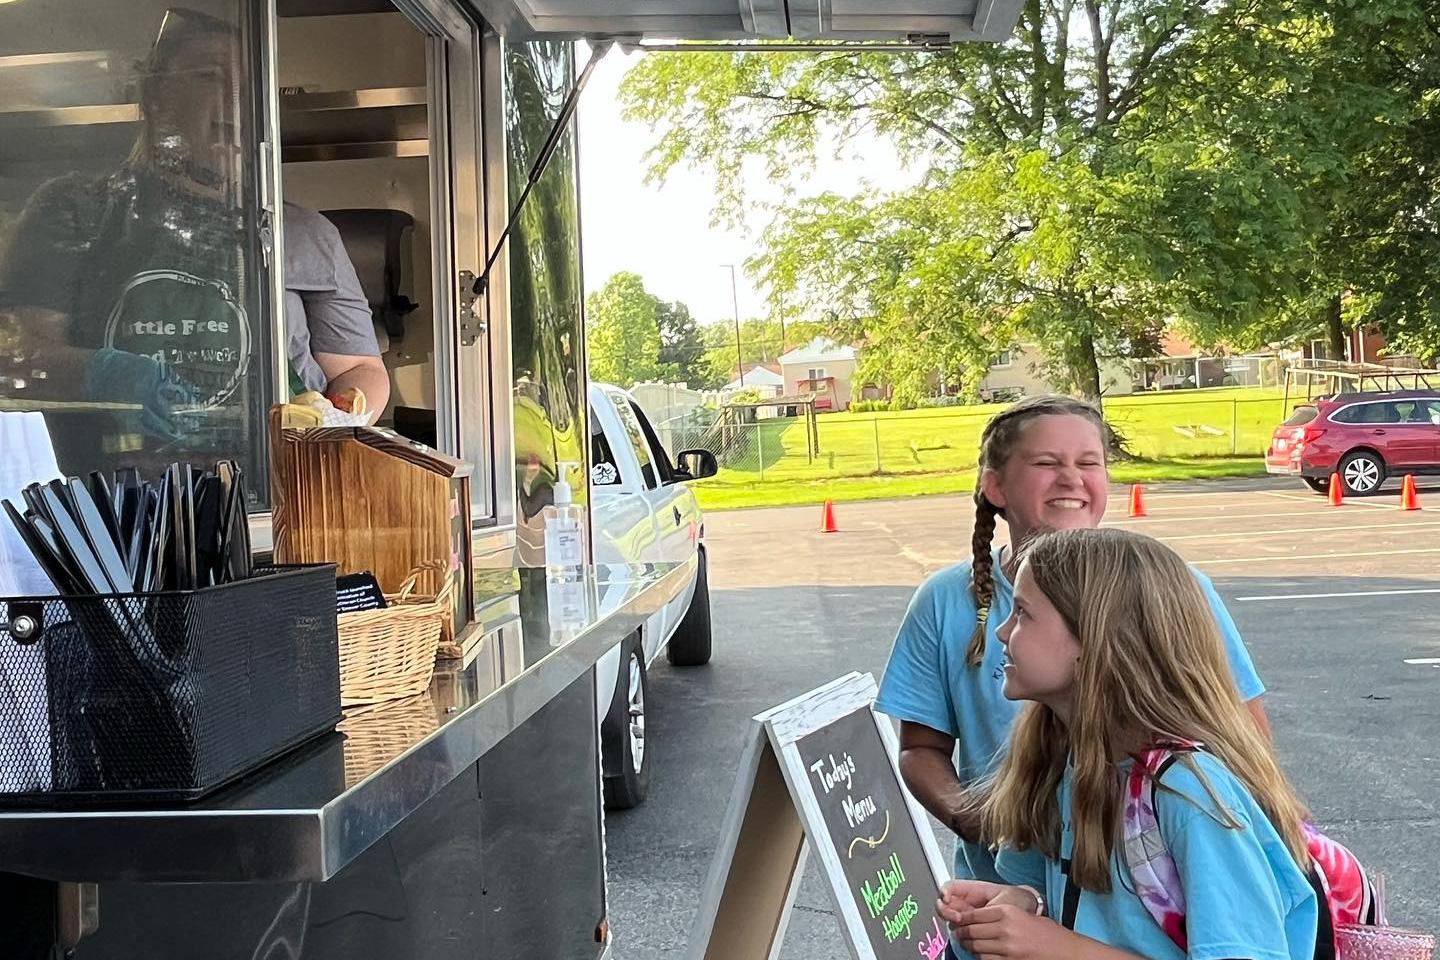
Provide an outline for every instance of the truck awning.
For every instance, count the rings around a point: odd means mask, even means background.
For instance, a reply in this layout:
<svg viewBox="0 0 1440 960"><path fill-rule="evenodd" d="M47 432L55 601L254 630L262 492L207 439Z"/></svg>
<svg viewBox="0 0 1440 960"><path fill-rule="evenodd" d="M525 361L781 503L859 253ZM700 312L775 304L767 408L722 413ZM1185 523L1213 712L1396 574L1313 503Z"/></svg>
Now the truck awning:
<svg viewBox="0 0 1440 960"><path fill-rule="evenodd" d="M1000 41L1010 36L1016 25L1024 0L658 0L470 0L492 26L510 41L545 39L608 38L625 41L658 40L717 41L784 39L807 40L880 40L930 44L965 41Z"/></svg>

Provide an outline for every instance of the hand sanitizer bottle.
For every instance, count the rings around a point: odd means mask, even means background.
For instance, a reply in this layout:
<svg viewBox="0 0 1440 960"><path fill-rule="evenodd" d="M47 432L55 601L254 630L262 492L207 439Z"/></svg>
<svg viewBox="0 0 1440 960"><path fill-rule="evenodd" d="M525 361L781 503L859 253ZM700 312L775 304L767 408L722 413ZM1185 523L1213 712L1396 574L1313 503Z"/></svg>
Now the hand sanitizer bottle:
<svg viewBox="0 0 1440 960"><path fill-rule="evenodd" d="M557 462L557 479L553 489L553 505L544 509L546 573L549 578L564 580L580 578L585 559L583 533L584 519L581 507L573 503L573 492L568 480L570 470L579 467L575 462Z"/></svg>

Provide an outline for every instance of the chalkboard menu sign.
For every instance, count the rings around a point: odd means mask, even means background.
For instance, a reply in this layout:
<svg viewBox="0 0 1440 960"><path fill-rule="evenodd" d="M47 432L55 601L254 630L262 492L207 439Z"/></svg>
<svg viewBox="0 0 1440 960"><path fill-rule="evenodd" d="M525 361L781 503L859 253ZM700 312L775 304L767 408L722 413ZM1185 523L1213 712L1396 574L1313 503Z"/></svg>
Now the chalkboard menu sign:
<svg viewBox="0 0 1440 960"><path fill-rule="evenodd" d="M934 915L934 903L947 871L924 812L903 787L896 762L897 744L893 726L870 708L877 690L873 676L855 672L755 717L687 953L688 960L771 960L777 956L807 857L813 850L826 877L852 958L865 960L936 960L944 954L947 935Z"/></svg>
<svg viewBox="0 0 1440 960"><path fill-rule="evenodd" d="M831 840L838 855L848 894L854 898L875 957L910 960L927 955L926 947L939 940L939 951L943 951L943 939L933 936L933 914L937 887L895 770L868 705L800 739L796 745Z"/></svg>

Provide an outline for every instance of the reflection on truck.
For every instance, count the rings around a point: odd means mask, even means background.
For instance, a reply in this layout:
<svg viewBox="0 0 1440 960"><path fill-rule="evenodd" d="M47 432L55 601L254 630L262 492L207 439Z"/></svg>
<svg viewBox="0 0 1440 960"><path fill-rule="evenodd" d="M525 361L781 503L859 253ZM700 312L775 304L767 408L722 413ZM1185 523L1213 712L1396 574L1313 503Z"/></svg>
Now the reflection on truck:
<svg viewBox="0 0 1440 960"><path fill-rule="evenodd" d="M249 175L241 168L249 123L240 81L242 56L236 26L203 13L177 8L165 12L154 44L135 75L141 121L137 140L119 170L98 179L73 172L42 183L27 201L0 254L0 317L24 365L5 387L24 399L58 401L89 414L62 432L101 435L100 448L62 443L62 467L71 472L131 463L258 449L247 434L261 404L262 372L255 363L264 329L259 308L263 254ZM286 245L287 265L293 277L285 306L310 321L292 323L291 358L300 389L333 388L343 376L366 391L372 409L383 409L388 387L366 300L334 228L317 214L294 208Z"/></svg>

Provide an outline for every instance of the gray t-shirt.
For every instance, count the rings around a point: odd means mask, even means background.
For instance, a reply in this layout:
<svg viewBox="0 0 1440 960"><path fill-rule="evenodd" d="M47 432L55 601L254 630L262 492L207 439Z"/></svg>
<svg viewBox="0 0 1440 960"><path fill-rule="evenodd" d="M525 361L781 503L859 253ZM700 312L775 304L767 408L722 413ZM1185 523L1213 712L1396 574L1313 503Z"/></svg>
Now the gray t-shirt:
<svg viewBox="0 0 1440 960"><path fill-rule="evenodd" d="M285 315L288 332L288 356L293 370L308 389L323 390L328 380L313 356L315 352L354 356L380 356L370 307L336 227L320 213L287 203L284 212L285 260Z"/></svg>
<svg viewBox="0 0 1440 960"><path fill-rule="evenodd" d="M165 354L167 362L212 405L227 402L245 377L248 337L255 335L252 320L245 315L249 290L236 238L246 231L245 217L233 206L179 189L142 169L126 168L107 178L60 177L39 188L0 247L0 305L47 307L68 319L63 335L75 347L94 349L108 346L143 355ZM323 390L328 381L312 355L316 352L353 356L380 356L369 304L334 224L317 212L286 203L285 216L286 321L290 364L307 389ZM174 330L160 331L160 321L170 321Z"/></svg>

